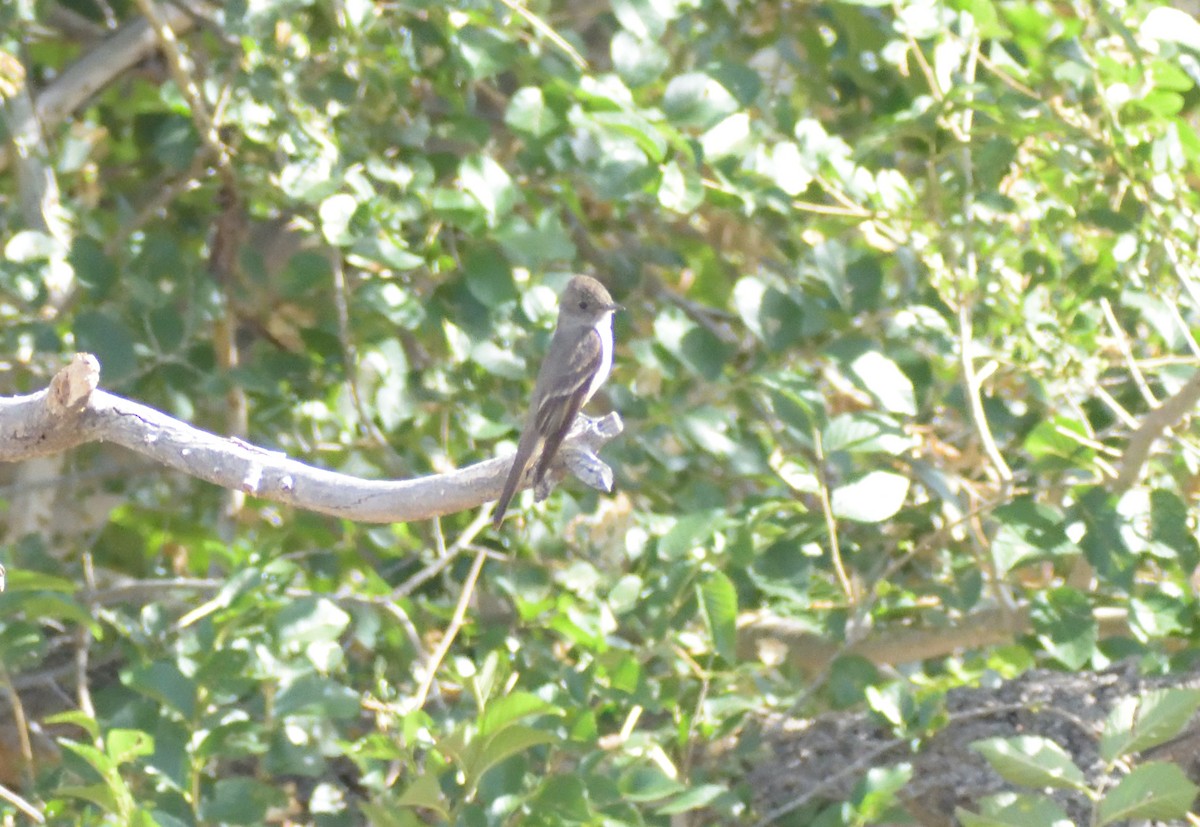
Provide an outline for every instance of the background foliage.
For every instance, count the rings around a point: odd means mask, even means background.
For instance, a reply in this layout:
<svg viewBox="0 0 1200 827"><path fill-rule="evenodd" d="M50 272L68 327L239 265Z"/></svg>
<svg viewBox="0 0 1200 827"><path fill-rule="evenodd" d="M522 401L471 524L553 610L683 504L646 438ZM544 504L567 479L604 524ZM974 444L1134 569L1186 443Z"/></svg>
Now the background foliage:
<svg viewBox="0 0 1200 827"><path fill-rule="evenodd" d="M0 346L5 394L33 391L76 349L98 354L104 386L200 426L330 468L372 478L406 477L470 463L511 447L567 273L594 272L629 310L617 318L618 368L593 410L619 410L628 430L606 450L619 481L611 498L566 485L492 534L470 512L431 523L377 527L288 512L95 448L58 459L54 486L34 489L12 468L4 495L12 527L34 497L53 497L50 521L5 538L8 590L0 598L0 680L48 669L64 651L87 654L90 692L74 693L56 758L17 768L7 782L65 822L256 823L666 824L680 812L725 823L757 817L745 773L762 713L870 707L904 733L934 726L945 689L1045 665L1076 671L1133 655L1154 672L1192 661L1198 445L1185 419L1154 432L1153 410L1189 385L1196 363L1200 24L1159 4L978 0L801 3L680 0L455 3L259 0L210 8L178 48L126 72L34 142L54 189L33 197L11 144L0 188ZM0 85L10 130L23 94L35 97L111 28L145 14L143 4L27 1L0 6ZM886 632L998 631L999 646L863 655L854 647ZM863 823L896 815L887 794L782 815L784 823ZM483 566L461 629L452 622L476 559ZM1137 430L1163 435L1147 456ZM767 646L766 622L793 646ZM457 630L443 661L431 656Z"/></svg>

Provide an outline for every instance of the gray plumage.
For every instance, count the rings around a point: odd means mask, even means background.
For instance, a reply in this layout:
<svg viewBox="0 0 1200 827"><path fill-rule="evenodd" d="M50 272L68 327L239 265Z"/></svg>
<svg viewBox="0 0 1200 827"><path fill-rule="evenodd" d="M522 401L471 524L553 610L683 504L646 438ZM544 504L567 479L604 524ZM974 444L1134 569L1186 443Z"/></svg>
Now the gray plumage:
<svg viewBox="0 0 1200 827"><path fill-rule="evenodd" d="M618 307L602 284L591 277L579 275L572 278L561 295L557 323L537 377L529 411L516 452L493 517L494 526L499 527L507 507L529 468L534 461L533 485L540 484L561 444L581 409L609 375L612 357L612 314Z"/></svg>

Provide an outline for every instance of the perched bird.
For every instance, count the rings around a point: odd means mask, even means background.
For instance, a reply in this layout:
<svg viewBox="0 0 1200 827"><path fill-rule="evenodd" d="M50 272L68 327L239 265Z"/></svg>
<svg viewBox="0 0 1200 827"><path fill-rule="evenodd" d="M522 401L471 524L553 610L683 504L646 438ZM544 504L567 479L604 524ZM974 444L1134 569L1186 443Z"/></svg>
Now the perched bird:
<svg viewBox="0 0 1200 827"><path fill-rule="evenodd" d="M535 461L533 483L540 484L579 411L608 377L612 364L613 345L612 314L621 307L614 303L606 288L596 279L583 275L576 275L569 281L560 298L557 324L537 377L530 407L514 459L494 514L493 525L499 527L509 503L531 463Z"/></svg>

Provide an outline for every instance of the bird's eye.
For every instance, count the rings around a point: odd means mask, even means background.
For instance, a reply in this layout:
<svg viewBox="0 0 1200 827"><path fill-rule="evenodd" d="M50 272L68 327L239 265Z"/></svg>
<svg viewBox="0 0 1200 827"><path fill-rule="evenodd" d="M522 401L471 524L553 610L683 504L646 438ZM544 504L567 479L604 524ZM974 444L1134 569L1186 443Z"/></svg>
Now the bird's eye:
<svg viewBox="0 0 1200 827"><path fill-rule="evenodd" d="M579 308L582 310L587 310L588 308L588 302L586 301L583 301L579 302Z"/></svg>

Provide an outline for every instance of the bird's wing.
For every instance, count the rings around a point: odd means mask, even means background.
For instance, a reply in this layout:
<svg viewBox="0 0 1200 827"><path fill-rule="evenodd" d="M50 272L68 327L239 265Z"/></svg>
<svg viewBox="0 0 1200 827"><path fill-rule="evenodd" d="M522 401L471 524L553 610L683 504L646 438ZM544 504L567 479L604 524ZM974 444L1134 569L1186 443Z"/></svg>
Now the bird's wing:
<svg viewBox="0 0 1200 827"><path fill-rule="evenodd" d="M602 362L602 347L599 333L592 329L587 331L580 345L574 349L571 360L559 363L563 368L538 383L542 390L535 416L536 431L545 439L535 470L534 481L540 482L581 408L587 400L593 379Z"/></svg>
<svg viewBox="0 0 1200 827"><path fill-rule="evenodd" d="M599 335L595 330L588 330L579 346L571 349L572 358L565 361L544 359L536 381L530 411L500 497L493 513L493 524L498 527L510 502L526 472L540 441L542 445L534 476L535 482L540 482L566 434L582 406L586 401L592 378L602 363L602 347ZM546 353L552 352L564 343L552 340ZM555 339L561 334L556 330Z"/></svg>

